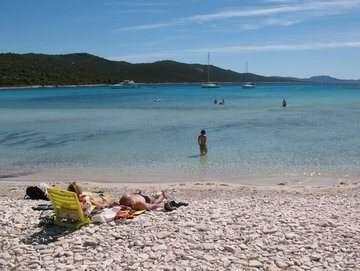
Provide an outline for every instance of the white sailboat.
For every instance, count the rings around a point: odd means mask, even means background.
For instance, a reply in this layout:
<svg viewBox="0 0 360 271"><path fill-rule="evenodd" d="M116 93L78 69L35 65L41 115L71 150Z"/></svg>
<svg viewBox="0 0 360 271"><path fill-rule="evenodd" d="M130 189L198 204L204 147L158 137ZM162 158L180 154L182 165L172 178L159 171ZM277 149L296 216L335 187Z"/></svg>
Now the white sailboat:
<svg viewBox="0 0 360 271"><path fill-rule="evenodd" d="M207 83L203 83L201 84L201 88L220 88L220 83L214 82L210 82L210 53L208 53L208 61L207 66L208 78Z"/></svg>
<svg viewBox="0 0 360 271"><path fill-rule="evenodd" d="M243 87L241 88L247 88L245 89L251 88L255 88L256 86L257 85L253 82L248 81L244 80L244 82L241 86ZM248 62L246 62L246 72L245 74L249 73L248 72Z"/></svg>

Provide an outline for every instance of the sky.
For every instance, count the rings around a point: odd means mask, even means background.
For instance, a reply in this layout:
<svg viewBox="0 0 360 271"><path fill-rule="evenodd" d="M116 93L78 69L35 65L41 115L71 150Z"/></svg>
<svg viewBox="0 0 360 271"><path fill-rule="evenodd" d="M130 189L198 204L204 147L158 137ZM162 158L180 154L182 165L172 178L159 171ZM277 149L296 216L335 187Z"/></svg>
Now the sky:
<svg viewBox="0 0 360 271"><path fill-rule="evenodd" d="M0 0L0 52L59 54L85 52L112 60L127 61L133 63L146 63L163 60L172 60L180 62L206 64L208 51L211 55L211 64L222 68L244 73L247 61L249 72L267 76L290 76L302 78L319 75L327 75L342 79L360 79L360 0L176 0L14 0Z"/></svg>

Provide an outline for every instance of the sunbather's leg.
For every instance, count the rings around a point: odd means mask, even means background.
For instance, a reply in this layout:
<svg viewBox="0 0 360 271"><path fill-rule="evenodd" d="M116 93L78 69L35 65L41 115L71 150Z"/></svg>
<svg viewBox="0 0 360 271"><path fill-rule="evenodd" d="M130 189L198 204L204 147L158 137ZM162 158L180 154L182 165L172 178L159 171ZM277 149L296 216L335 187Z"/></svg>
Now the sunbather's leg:
<svg viewBox="0 0 360 271"><path fill-rule="evenodd" d="M150 210L154 210L160 208L164 208L164 203L160 203L154 204L143 202L135 202L132 206L133 209L136 210L145 210L143 209Z"/></svg>
<svg viewBox="0 0 360 271"><path fill-rule="evenodd" d="M124 205L131 208L135 210L145 210L143 209L150 210L154 210L158 208L162 208L164 207L164 203L146 203L145 199L142 195L136 194L126 193L121 197L120 202L120 204Z"/></svg>

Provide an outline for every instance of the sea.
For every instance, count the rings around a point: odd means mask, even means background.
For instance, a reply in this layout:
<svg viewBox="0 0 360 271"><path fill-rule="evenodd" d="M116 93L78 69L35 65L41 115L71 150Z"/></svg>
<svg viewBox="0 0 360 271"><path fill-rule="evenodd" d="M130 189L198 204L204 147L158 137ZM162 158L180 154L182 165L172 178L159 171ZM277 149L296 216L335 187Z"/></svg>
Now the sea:
<svg viewBox="0 0 360 271"><path fill-rule="evenodd" d="M112 89L108 86L98 87L79 87L0 90L0 180L26 180L41 181L64 180L82 180L102 182L166 182L218 180L251 184L265 184L287 180L298 184L320 180L344 180L360 178L360 85L350 84L301 84L297 83L259 84L253 89L242 89L240 85L228 83L217 89L202 89L199 84L162 84L140 85L135 89ZM202 129L206 129L208 154L199 156L198 135ZM214 103L215 99L225 101L223 105ZM287 101L288 107L282 107L283 98Z"/></svg>

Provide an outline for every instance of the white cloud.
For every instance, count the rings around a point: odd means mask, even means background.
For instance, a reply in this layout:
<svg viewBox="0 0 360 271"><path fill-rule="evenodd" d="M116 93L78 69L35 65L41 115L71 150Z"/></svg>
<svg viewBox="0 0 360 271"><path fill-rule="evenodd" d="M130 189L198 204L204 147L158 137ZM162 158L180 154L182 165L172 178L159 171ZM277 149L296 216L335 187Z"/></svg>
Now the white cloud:
<svg viewBox="0 0 360 271"><path fill-rule="evenodd" d="M292 0L264 0L261 2L270 3L293 3L296 1Z"/></svg>
<svg viewBox="0 0 360 271"><path fill-rule="evenodd" d="M262 20L256 20L256 22L252 23L247 23L241 24L241 28L245 30L253 30L258 29L265 26L272 26L276 25L281 26L289 26L295 24L296 24L302 21L300 18L295 19L291 19L281 18L283 19L275 18L268 18L270 19Z"/></svg>
<svg viewBox="0 0 360 271"><path fill-rule="evenodd" d="M339 42L319 43L314 43L292 44L267 44L259 45L237 46L208 48L204 48L174 51L158 53L141 54L113 57L109 59L116 60L124 60L133 61L156 58L160 59L164 59L176 56L184 56L184 54L189 54L187 55L211 52L228 53L242 52L255 51L259 52L282 51L298 51L317 50L322 49L345 48L360 48L360 40L358 41Z"/></svg>
<svg viewBox="0 0 360 271"><path fill-rule="evenodd" d="M360 7L360 0L344 0L340 1L332 1L322 2L324 1L300 4L283 6L279 6L267 8L255 9L232 11L225 11L216 13L199 15L194 16L183 19L189 21L195 21L199 22L213 20L218 19L222 19L236 17L250 17L268 15L278 14L283 13L294 13L304 11L310 11L319 10L323 11L327 9L334 9L339 11L339 9L349 9L357 7Z"/></svg>
<svg viewBox="0 0 360 271"><path fill-rule="evenodd" d="M280 5L264 8L245 9L237 10L229 10L207 14L203 14L181 18L164 23L148 24L126 27L116 29L115 32L134 30L142 30L160 28L176 25L194 22L206 22L214 20L220 20L232 18L248 17L269 16L279 14L294 14L298 15L302 12L312 14L312 16L318 16L320 11L322 15L331 14L333 11L338 13L357 8L360 8L360 0L333 0L331 1L315 1L298 3L291 5L290 2L286 5Z"/></svg>
<svg viewBox="0 0 360 271"><path fill-rule="evenodd" d="M278 25L287 26L295 24L300 22L300 20L296 19L281 19L275 18L266 19L264 24L269 25Z"/></svg>
<svg viewBox="0 0 360 271"><path fill-rule="evenodd" d="M255 24L245 23L247 24L242 24L241 27L242 29L249 30L253 30L257 29L261 27L260 24Z"/></svg>
<svg viewBox="0 0 360 271"><path fill-rule="evenodd" d="M111 32L118 33L116 32L130 31L141 30L156 29L166 27L171 25L175 25L172 23L159 23L157 24L150 24L134 26L127 27L115 29Z"/></svg>
<svg viewBox="0 0 360 271"><path fill-rule="evenodd" d="M235 46L215 48L206 48L191 50L187 51L193 53L196 52L218 52L231 53L235 52L256 51L297 51L314 50L330 48L349 48L351 47L356 48L360 48L360 41L350 41L348 42L341 42L319 43L314 43L292 44L272 44L240 46Z"/></svg>

